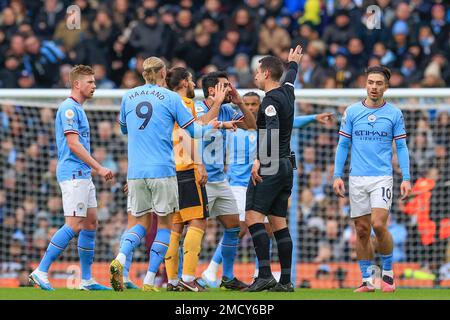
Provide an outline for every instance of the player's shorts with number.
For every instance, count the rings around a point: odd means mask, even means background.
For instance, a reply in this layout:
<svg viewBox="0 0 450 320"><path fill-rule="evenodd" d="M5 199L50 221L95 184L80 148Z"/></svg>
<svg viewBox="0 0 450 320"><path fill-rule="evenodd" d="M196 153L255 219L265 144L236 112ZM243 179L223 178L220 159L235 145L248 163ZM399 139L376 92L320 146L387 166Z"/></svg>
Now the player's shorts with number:
<svg viewBox="0 0 450 320"><path fill-rule="evenodd" d="M351 218L355 218L369 214L370 214L373 208L380 208L390 210L392 202L392 196L393 180L392 176L349 176L349 193L351 212Z"/></svg>
<svg viewBox="0 0 450 320"><path fill-rule="evenodd" d="M188 169L190 170L177 171L178 188L179 198L179 212L174 214L172 222L175 223L182 223L196 219L203 219L209 217L208 206L208 202L207 193L205 187L200 185L197 171L193 169Z"/></svg>
<svg viewBox="0 0 450 320"><path fill-rule="evenodd" d="M96 189L91 179L73 179L71 180L67 180L60 182L60 186L62 194L62 198L64 214L65 216L82 217L86 217L88 208L97 208L96 193Z"/></svg>
<svg viewBox="0 0 450 320"><path fill-rule="evenodd" d="M179 210L178 197L178 186L176 176L171 176L173 177L138 179L128 179L129 201L129 206L131 210L131 214L134 216L139 217L151 212L155 212L158 216L165 216Z"/></svg>
<svg viewBox="0 0 450 320"><path fill-rule="evenodd" d="M208 197L209 213L210 217L215 217L223 215L229 215L238 214L238 209L237 204L230 186L227 180L223 181L217 182L208 182L206 185L206 189Z"/></svg>

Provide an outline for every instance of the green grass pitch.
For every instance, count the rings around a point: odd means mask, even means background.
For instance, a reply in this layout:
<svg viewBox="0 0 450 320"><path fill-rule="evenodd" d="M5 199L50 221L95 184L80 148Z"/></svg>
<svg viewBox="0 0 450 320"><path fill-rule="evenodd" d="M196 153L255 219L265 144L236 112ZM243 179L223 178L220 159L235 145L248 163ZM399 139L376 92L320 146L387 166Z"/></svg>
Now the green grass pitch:
<svg viewBox="0 0 450 320"><path fill-rule="evenodd" d="M211 289L210 292L203 293L185 292L168 292L163 290L159 293L149 292L143 292L139 290L129 290L122 292L90 292L67 289L57 289L53 292L48 292L35 288L0 288L0 300L254 300L365 300L450 300L450 289L399 289L394 293L383 293L379 291L372 293L353 293L351 289L336 289L332 290L310 289L296 289L294 293L271 293L267 292L253 293L247 293L231 291L225 291L218 289Z"/></svg>

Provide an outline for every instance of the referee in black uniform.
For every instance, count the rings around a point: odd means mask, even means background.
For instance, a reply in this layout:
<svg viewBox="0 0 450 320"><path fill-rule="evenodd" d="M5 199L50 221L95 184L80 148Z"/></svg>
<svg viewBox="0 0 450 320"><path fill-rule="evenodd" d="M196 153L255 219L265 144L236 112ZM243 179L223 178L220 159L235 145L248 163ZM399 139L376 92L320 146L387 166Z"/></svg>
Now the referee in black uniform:
<svg viewBox="0 0 450 320"><path fill-rule="evenodd" d="M291 282L292 242L286 220L288 203L293 185L293 169L295 165L295 156L291 155L290 142L294 116L294 83L302 56L302 48L298 45L295 49L291 49L288 58L289 64L286 73L284 82L280 85L280 80L284 70L283 62L278 58L269 55L260 60L255 79L257 86L266 93L257 115L258 139L258 152L252 168L246 199L246 222L252 237L259 265L259 274L253 284L243 291L256 292L266 290L281 292L293 292L294 288ZM269 237L263 223L267 215L277 243L279 259L281 267L281 276L278 284L272 274L270 266L269 243ZM270 166L278 165L277 173L265 174L271 169L265 166L266 152L271 160ZM270 154L271 150L279 154Z"/></svg>

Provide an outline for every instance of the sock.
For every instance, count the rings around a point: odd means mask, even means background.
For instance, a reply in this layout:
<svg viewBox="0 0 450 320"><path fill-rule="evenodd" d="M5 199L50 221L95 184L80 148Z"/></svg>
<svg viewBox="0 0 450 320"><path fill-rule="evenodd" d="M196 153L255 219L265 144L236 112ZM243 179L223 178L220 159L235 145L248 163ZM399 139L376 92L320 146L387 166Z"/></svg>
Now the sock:
<svg viewBox="0 0 450 320"><path fill-rule="evenodd" d="M131 228L123 234L123 239L122 243L120 247L120 251L116 259L123 265L127 264L126 263L127 257L129 257L137 246L141 243L141 240L145 237L146 233L145 227L139 224L137 224Z"/></svg>
<svg viewBox="0 0 450 320"><path fill-rule="evenodd" d="M147 271L146 275L144 279L143 283L149 285L154 285L155 275L156 277L156 272Z"/></svg>
<svg viewBox="0 0 450 320"><path fill-rule="evenodd" d="M78 252L80 260L82 277L82 280L90 280L92 277L91 268L94 258L95 239L96 235L96 230L81 230L79 234L78 241Z"/></svg>
<svg viewBox="0 0 450 320"><path fill-rule="evenodd" d="M201 245L204 233L204 231L198 228L189 226L186 235L184 242L183 248L184 260L183 266L182 277L184 281L193 281L195 278L195 274L198 264L199 257L201 249Z"/></svg>
<svg viewBox="0 0 450 320"><path fill-rule="evenodd" d="M129 276L129 272L131 265L133 256L133 252L131 252L126 258L124 265L123 272L123 276L124 282L126 282L130 281ZM121 238L120 244L121 246L125 237L125 233L124 232Z"/></svg>
<svg viewBox="0 0 450 320"><path fill-rule="evenodd" d="M253 241L254 247L258 261L258 276L261 278L269 278L272 276L270 264L269 246L270 240L266 230L263 223L257 223L249 226L249 230Z"/></svg>
<svg viewBox="0 0 450 320"><path fill-rule="evenodd" d="M279 282L284 285L291 282L292 253L293 247L292 241L289 230L286 226L286 228L273 232L277 243L278 253L281 269L281 274Z"/></svg>
<svg viewBox="0 0 450 320"><path fill-rule="evenodd" d="M209 277L210 278L214 278L211 280L216 280L219 267L222 262L222 251L221 242L220 242L217 247L211 260L205 272Z"/></svg>
<svg viewBox="0 0 450 320"><path fill-rule="evenodd" d="M168 279L168 283L174 286L177 286L179 282L179 280L177 279Z"/></svg>
<svg viewBox="0 0 450 320"><path fill-rule="evenodd" d="M363 282L366 282L371 279L371 274L368 269L373 264L371 260L360 260L358 261L362 276L363 280Z"/></svg>
<svg viewBox="0 0 450 320"><path fill-rule="evenodd" d="M238 248L240 227L230 228L225 229L223 237L221 242L222 252L222 258L223 268L222 277L226 277L229 281L234 278L234 273L233 271L234 267L234 263Z"/></svg>
<svg viewBox="0 0 450 320"><path fill-rule="evenodd" d="M184 259L183 250L183 244L182 240L179 244L178 253L178 278L181 278L182 276L183 263Z"/></svg>
<svg viewBox="0 0 450 320"><path fill-rule="evenodd" d="M51 239L45 254L40 263L37 270L44 272L48 272L50 266L67 246L72 238L74 238L76 235L72 228L65 224L57 231Z"/></svg>
<svg viewBox="0 0 450 320"><path fill-rule="evenodd" d="M149 279L153 279L148 282L144 281L145 284L149 284L154 285L154 277L159 269L160 265L164 260L169 245L171 232L170 229L158 229L156 236L151 247L150 255L150 259L148 269L148 274L150 274Z"/></svg>
<svg viewBox="0 0 450 320"><path fill-rule="evenodd" d="M176 232L172 231L170 237L169 246L166 253L165 259L165 263L168 280L174 280L179 278L178 274L179 256L179 250L180 234Z"/></svg>
<svg viewBox="0 0 450 320"><path fill-rule="evenodd" d="M212 258L212 261L214 261L216 265L220 265L222 262L222 240L218 245L216 249Z"/></svg>
<svg viewBox="0 0 450 320"><path fill-rule="evenodd" d="M386 255L380 255L382 260L382 268L384 274L384 271L392 271L392 267L393 253Z"/></svg>
<svg viewBox="0 0 450 320"><path fill-rule="evenodd" d="M259 268L258 270L259 266L258 259L259 258L255 257L255 265L254 278L257 278L259 273ZM271 257L272 251L272 245L273 243L272 238L269 238L269 258Z"/></svg>

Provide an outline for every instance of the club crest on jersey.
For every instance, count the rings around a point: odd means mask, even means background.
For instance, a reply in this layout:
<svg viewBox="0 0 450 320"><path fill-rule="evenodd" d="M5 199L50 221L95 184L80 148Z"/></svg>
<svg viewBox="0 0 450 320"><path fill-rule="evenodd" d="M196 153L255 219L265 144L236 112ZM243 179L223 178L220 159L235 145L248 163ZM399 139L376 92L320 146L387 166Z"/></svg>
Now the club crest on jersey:
<svg viewBox="0 0 450 320"><path fill-rule="evenodd" d="M195 109L196 112L203 112L203 108L200 106L196 106Z"/></svg>
<svg viewBox="0 0 450 320"><path fill-rule="evenodd" d="M275 116L277 113L275 107L273 105L269 105L265 110L265 114L270 117Z"/></svg>
<svg viewBox="0 0 450 320"><path fill-rule="evenodd" d="M375 122L377 118L374 114L372 114L368 116L368 121L371 122Z"/></svg>
<svg viewBox="0 0 450 320"><path fill-rule="evenodd" d="M73 119L74 115L75 115L73 110L69 109L67 111L66 109L65 116L66 118L70 120L71 119Z"/></svg>
<svg viewBox="0 0 450 320"><path fill-rule="evenodd" d="M249 135L249 139L250 143L255 143L256 139L256 134L252 133L250 134Z"/></svg>
<svg viewBox="0 0 450 320"><path fill-rule="evenodd" d="M77 207L78 212L82 212L83 211L85 207L84 203L79 203L78 202Z"/></svg>

